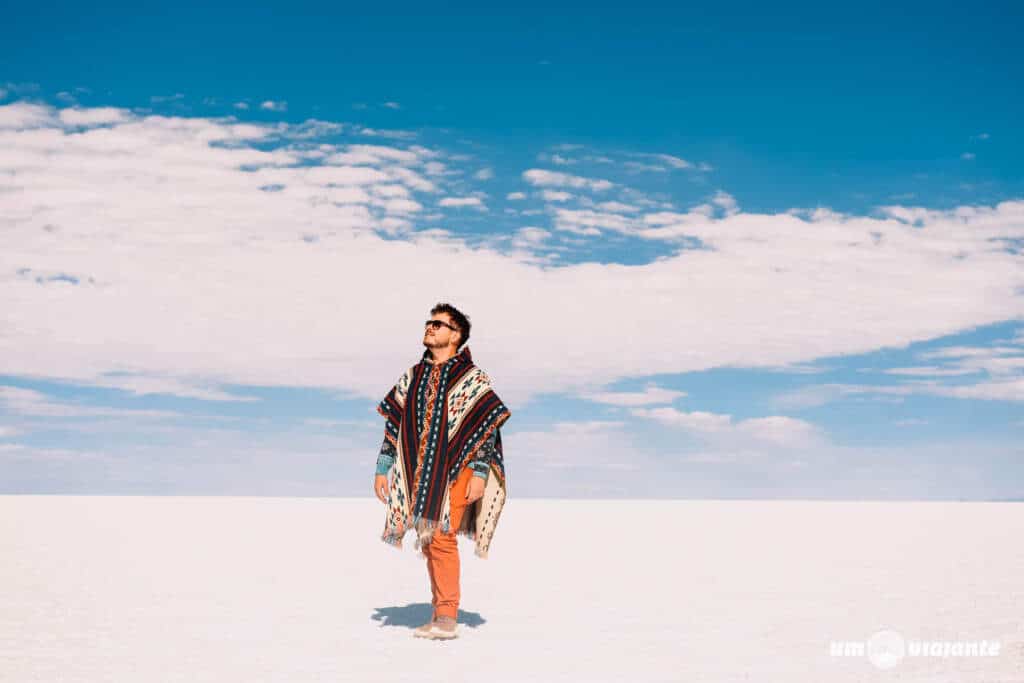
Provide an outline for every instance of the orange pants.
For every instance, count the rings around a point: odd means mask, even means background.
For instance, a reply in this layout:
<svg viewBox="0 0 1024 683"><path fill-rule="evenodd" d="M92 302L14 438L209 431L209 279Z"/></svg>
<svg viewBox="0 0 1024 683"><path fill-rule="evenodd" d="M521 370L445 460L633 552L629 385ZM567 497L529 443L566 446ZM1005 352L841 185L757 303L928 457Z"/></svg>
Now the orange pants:
<svg viewBox="0 0 1024 683"><path fill-rule="evenodd" d="M440 525L435 529L431 542L422 547L431 581L433 617L444 616L456 617L460 598L460 562L457 539L455 531L459 526L467 504L465 495L474 470L466 465L452 486L450 499L451 503L450 526L451 530L447 533L441 533Z"/></svg>

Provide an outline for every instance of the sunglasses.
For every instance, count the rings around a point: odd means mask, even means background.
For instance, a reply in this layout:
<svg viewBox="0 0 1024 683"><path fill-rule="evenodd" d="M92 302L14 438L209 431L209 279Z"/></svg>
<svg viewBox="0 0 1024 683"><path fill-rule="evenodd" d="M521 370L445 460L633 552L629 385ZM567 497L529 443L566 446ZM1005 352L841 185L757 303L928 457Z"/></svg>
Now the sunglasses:
<svg viewBox="0 0 1024 683"><path fill-rule="evenodd" d="M439 329L443 326L448 328L453 331L458 331L458 329L440 320L433 319L425 321L425 326L430 327L435 331Z"/></svg>

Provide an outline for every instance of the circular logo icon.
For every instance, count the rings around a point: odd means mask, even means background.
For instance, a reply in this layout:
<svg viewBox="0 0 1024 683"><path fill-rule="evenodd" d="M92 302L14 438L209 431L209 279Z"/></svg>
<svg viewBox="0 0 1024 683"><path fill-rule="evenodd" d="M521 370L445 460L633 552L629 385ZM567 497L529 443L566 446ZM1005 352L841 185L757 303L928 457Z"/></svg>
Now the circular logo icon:
<svg viewBox="0 0 1024 683"><path fill-rule="evenodd" d="M889 669L897 665L906 654L904 638L899 632L891 630L882 630L873 634L867 642L867 655L870 661L877 667L881 669Z"/></svg>

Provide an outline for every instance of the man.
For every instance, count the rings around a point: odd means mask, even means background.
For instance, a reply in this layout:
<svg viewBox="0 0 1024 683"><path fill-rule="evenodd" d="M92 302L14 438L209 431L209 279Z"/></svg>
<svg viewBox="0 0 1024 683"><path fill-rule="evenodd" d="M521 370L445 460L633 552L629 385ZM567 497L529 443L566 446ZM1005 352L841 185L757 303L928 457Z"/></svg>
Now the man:
<svg viewBox="0 0 1024 683"><path fill-rule="evenodd" d="M433 613L430 621L414 630L416 637L445 639L457 637L460 565L457 534L473 538L477 556L485 559L506 497L506 481L500 428L511 414L492 389L489 377L473 363L468 345L471 328L469 318L448 303L440 303L432 308L423 336L424 354L419 362L404 372L376 409L385 419L385 434L374 478L374 493L387 507L382 540L398 549L408 528L416 529L417 545L426 561L431 584ZM386 474L393 472L390 483Z"/></svg>

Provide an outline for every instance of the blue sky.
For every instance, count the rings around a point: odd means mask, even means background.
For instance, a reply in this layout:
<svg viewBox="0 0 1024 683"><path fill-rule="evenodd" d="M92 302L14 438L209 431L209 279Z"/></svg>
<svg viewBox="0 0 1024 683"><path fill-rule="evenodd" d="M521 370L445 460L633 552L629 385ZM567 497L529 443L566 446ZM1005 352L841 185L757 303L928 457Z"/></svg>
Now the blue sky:
<svg viewBox="0 0 1024 683"><path fill-rule="evenodd" d="M372 408L420 352L420 325L433 303L449 299L476 322L470 348L514 413L504 432L511 495L569 497L1024 498L1020 438L1024 431L1024 180L1021 173L1020 10L1009 4L972 8L855 6L707 7L552 5L338 6L289 3L275 7L226 6L15 8L0 31L0 302L0 492L367 495L383 425Z"/></svg>

